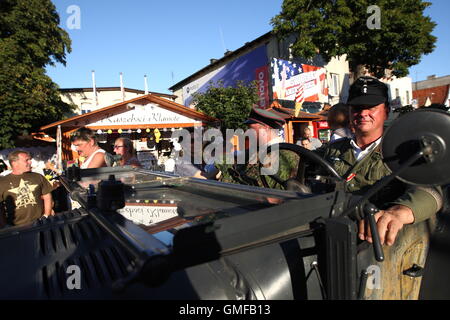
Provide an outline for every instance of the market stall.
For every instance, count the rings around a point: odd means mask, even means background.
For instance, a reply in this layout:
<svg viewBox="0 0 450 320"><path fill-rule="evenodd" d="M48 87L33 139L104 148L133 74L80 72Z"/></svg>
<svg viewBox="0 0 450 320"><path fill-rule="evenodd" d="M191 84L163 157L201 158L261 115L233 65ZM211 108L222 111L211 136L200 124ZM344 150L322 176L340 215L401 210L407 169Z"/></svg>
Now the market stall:
<svg viewBox="0 0 450 320"><path fill-rule="evenodd" d="M113 153L113 143L119 137L126 137L131 139L137 152L138 159L143 163L144 167L148 167L157 161L161 162L169 156L172 148L171 139L173 132L186 128L201 127L218 121L210 117L172 101L149 94L97 110L47 125L40 128L41 132L34 137L57 136L57 127L61 128L62 161L72 161L78 159L78 154L71 149L70 134L81 127L87 127L96 132L99 145L108 152Z"/></svg>

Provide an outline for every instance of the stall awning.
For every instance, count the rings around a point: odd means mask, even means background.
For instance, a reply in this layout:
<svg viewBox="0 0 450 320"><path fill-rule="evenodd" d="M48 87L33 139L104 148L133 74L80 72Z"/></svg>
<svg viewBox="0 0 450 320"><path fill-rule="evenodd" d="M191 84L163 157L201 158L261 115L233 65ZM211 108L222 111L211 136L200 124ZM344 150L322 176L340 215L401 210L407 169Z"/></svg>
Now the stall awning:
<svg viewBox="0 0 450 320"><path fill-rule="evenodd" d="M189 122L215 123L220 120L208 116L202 113L171 101L150 94L119 103L87 113L49 124L40 128L41 131L47 134L55 134L59 124L64 132L87 126L92 126L96 124L103 125L107 127L114 126L114 122L107 120L115 117L115 120L119 126L118 115L128 113L135 108L140 106L153 105L170 113L178 115L182 119L189 119ZM128 119L126 124L121 123L119 127L126 128L129 126L136 126L139 122L141 126L146 127L142 122L144 119L136 117L135 119ZM152 125L151 121L145 125ZM177 123L172 123L176 126ZM153 119L156 121L159 119Z"/></svg>

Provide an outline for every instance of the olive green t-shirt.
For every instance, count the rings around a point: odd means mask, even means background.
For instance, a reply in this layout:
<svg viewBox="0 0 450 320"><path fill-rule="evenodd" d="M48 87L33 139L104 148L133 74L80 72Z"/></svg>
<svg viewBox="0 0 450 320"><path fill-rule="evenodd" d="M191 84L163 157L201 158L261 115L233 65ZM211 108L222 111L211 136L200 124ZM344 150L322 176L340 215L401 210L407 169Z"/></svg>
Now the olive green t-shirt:
<svg viewBox="0 0 450 320"><path fill-rule="evenodd" d="M49 193L53 190L51 184L40 174L32 172L28 172L20 175L16 175L10 174L0 178L0 202L3 202L6 208L7 217L8 223L18 226L30 223L40 218L44 212L44 206L41 196Z"/></svg>

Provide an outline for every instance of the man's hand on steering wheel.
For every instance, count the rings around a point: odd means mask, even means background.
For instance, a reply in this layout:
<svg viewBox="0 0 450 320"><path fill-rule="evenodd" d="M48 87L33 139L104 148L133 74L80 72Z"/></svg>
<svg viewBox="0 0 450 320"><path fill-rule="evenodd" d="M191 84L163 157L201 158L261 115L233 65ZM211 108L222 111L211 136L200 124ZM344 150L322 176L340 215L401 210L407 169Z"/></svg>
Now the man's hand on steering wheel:
<svg viewBox="0 0 450 320"><path fill-rule="evenodd" d="M337 173L333 167L316 153L295 144L285 143L281 143L275 145L269 146L267 152L267 156L272 157L272 148L275 152L278 151L279 166L278 173L271 175L261 175L261 180L264 187L268 188L272 188L276 185L285 190L291 190L306 193L311 193L311 188L306 185L305 172L307 162L310 163L316 164L327 171L331 176L341 181L344 179ZM261 164L268 162L263 159L260 162L260 166L264 166Z"/></svg>

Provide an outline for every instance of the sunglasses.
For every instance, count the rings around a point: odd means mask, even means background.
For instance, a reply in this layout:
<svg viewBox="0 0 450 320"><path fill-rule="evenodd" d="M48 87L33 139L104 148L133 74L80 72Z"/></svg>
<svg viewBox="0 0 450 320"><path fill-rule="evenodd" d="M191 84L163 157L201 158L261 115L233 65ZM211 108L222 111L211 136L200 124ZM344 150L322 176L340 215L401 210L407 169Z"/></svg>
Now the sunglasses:
<svg viewBox="0 0 450 320"><path fill-rule="evenodd" d="M115 149L122 148L125 146L119 146L115 145L114 148Z"/></svg>

